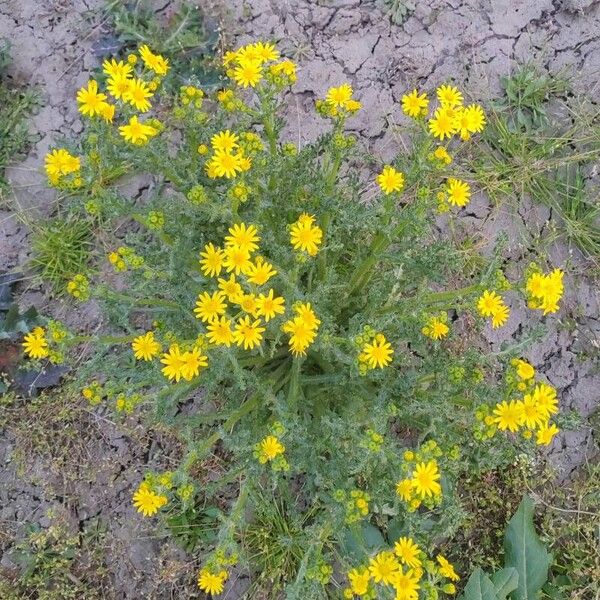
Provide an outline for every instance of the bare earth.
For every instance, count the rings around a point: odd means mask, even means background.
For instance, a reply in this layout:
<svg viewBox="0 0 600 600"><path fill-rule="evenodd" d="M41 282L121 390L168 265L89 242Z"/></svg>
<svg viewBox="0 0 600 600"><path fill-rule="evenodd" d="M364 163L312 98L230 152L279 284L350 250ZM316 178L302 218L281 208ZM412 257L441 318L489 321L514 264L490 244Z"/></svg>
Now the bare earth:
<svg viewBox="0 0 600 600"><path fill-rule="evenodd" d="M487 101L499 93L499 77L508 74L515 63L535 60L554 73L566 68L576 75L575 91L599 102L598 74L600 67L600 2L593 0L422 0L402 27L393 26L374 0L231 0L221 12L228 36L239 44L259 38L276 40L285 53L300 61L299 79L288 99L292 117L285 136L301 145L315 138L325 125L314 113L314 100L332 86L350 80L364 106L349 126L385 160L393 157L402 144L399 97L414 86L430 90L444 81L455 80L476 100ZM24 522L49 523L46 513L51 507L63 513L75 530L84 530L96 517L107 524L112 546L106 564L112 581L105 598L168 598L193 597L179 586L193 579L194 566L189 557L158 540L153 525L140 521L130 503L131 493L146 469L169 464L170 447L157 436L143 436L137 423L114 424L109 417L82 410L78 421L85 450L74 473L65 473L61 465L46 456L29 464L19 476L13 454L19 439L9 426L0 433L0 552L4 551L2 532L15 533ZM0 0L0 37L11 39L14 62L11 71L16 81L39 86L45 103L31 124L41 137L25 160L7 170L15 194L6 206L0 205L0 272L25 265L29 252L27 228L14 216L16 206L27 215L52 215L54 195L46 186L42 160L49 146L84 129L73 98L100 60L93 49L105 33L102 0ZM600 405L600 377L587 356L596 353L600 339L598 283L585 276L589 266L577 250L557 240L546 245L555 266L566 266L568 273L564 309L548 321L549 335L527 355L538 370L558 389L562 409L580 412L584 425L576 430L561 432L548 453L563 477L596 454L592 430L586 420ZM481 237L486 248L491 248L500 231L508 233L511 260L507 264L507 277L515 279L531 258L529 252L540 235L548 235L549 210L521 197L518 207L502 206L493 208L485 196L477 195L464 213L463 226ZM509 323L499 333L485 332L494 347L520 333L522 324L539 318L514 304ZM96 311L90 306L73 316L71 309L53 305L53 312L78 328L103 326ZM35 303L42 312L51 302L42 288L23 287L23 305ZM242 585L234 580L223 598L238 599ZM169 14L171 2L156 3L161 14ZM6 553L0 560L0 567L12 567ZM132 196L140 184L130 183Z"/></svg>

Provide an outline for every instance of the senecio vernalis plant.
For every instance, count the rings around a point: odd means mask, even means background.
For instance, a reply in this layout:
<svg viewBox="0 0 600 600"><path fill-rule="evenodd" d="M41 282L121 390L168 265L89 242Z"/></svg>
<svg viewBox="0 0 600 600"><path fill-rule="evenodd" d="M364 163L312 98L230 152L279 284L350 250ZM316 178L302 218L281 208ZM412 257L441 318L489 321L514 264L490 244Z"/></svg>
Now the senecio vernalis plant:
<svg viewBox="0 0 600 600"><path fill-rule="evenodd" d="M163 515L168 523L191 508L211 505L225 492L236 498L217 520L218 534L200 544L199 588L211 595L221 594L234 563L257 569L244 535L268 490L272 498L284 499L288 513L305 515L297 542L303 550L291 573L265 573L273 588L295 598L344 597L412 599L451 596L460 577L445 556L453 532L461 526L460 479L467 474L510 464L519 455L549 443L557 432L557 394L520 355L526 340L492 354L477 350L482 327L503 327L510 315L506 295L546 315L559 310L563 272L531 265L520 281L509 282L500 269L502 243L488 260L469 251L451 232L435 230L435 216L446 211L452 225L471 198L468 171L460 164L487 121L480 105L466 105L458 88L442 84L433 100L417 89L402 97L402 110L412 120L411 145L390 164L380 165L344 127L362 106L344 82L316 102L316 112L331 123L328 133L300 148L279 138L287 119L281 94L296 81L296 65L269 43L256 42L225 54L223 84L208 93L189 82L174 96L160 92L165 78L174 77L168 61L145 46L123 60L105 60L102 72L76 94L88 130L76 146L53 149L45 158L49 182L69 198L69 207L95 223L106 254L93 272L74 274L66 290L78 300L98 299L104 306L114 329L110 335L79 336L53 320L25 337L24 350L34 359L62 360L69 348L84 342L96 350L79 372L85 397L94 405L110 400L117 412L146 411L177 430L186 446L179 468L143 476L132 501L142 516ZM153 173L157 185L139 198L126 197L117 183L124 174ZM218 477L206 477L214 453L222 463Z"/></svg>

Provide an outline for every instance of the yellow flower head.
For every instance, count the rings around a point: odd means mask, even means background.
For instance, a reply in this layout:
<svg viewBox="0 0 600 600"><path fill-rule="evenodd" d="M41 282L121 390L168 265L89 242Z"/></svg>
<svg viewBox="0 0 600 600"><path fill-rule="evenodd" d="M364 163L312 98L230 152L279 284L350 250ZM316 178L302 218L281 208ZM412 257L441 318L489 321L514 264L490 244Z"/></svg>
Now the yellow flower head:
<svg viewBox="0 0 600 600"><path fill-rule="evenodd" d="M148 332L135 338L132 342L132 348L135 358L139 360L150 361L161 352L161 346L159 342L155 340L153 331Z"/></svg>
<svg viewBox="0 0 600 600"><path fill-rule="evenodd" d="M211 139L211 145L215 151L231 152L239 146L238 142L240 137L236 136L238 135L227 130L218 133L214 135Z"/></svg>
<svg viewBox="0 0 600 600"><path fill-rule="evenodd" d="M251 87L255 87L261 80L263 76L263 71L260 62L243 57L238 59L238 63L233 72L233 79L239 86L244 88Z"/></svg>
<svg viewBox="0 0 600 600"><path fill-rule="evenodd" d="M279 455L284 453L285 447L279 440L277 437L271 435L263 439L258 446L258 457L261 464L274 460Z"/></svg>
<svg viewBox="0 0 600 600"><path fill-rule="evenodd" d="M529 380L534 378L535 374L535 370L533 366L528 362L521 359L517 359L515 363L516 371L519 378L525 381Z"/></svg>
<svg viewBox="0 0 600 600"><path fill-rule="evenodd" d="M323 233L320 227L307 220L306 215L291 225L290 230L290 240L294 250L306 251L310 256L315 256L317 253L322 241Z"/></svg>
<svg viewBox="0 0 600 600"><path fill-rule="evenodd" d="M210 243L205 246L204 251L200 253L200 266L203 274L208 277L215 277L219 275L224 265L225 255L224 251Z"/></svg>
<svg viewBox="0 0 600 600"><path fill-rule="evenodd" d="M157 494L152 490L147 482L143 481L139 486L133 497L133 504L137 510L139 512L145 516L153 516L160 508L166 504L168 500L165 496Z"/></svg>
<svg viewBox="0 0 600 600"><path fill-rule="evenodd" d="M335 107L344 108L348 101L351 100L353 93L353 89L347 82L338 87L333 87L328 90L326 97L326 102L330 105Z"/></svg>
<svg viewBox="0 0 600 600"><path fill-rule="evenodd" d="M439 565L438 572L444 577L452 580L453 581L458 581L460 578L456 573L453 567L445 557L444 558L441 554L437 556L437 561Z"/></svg>
<svg viewBox="0 0 600 600"><path fill-rule="evenodd" d="M497 425L500 430L508 430L515 433L519 428L522 421L523 411L523 404L519 401L512 400L511 402L504 401L496 405L493 411L493 422Z"/></svg>
<svg viewBox="0 0 600 600"><path fill-rule="evenodd" d="M243 157L242 153L238 152L234 154L229 152L216 151L212 158L207 164L207 168L211 170L216 177L224 177L228 179L236 177L238 173L243 171L243 167L242 163Z"/></svg>
<svg viewBox="0 0 600 600"><path fill-rule="evenodd" d="M436 90L436 94L438 99L440 103L443 107L450 107L452 108L461 106L463 102L463 97L461 92L455 87L447 85L442 85Z"/></svg>
<svg viewBox="0 0 600 600"><path fill-rule="evenodd" d="M131 75L132 71L132 66L129 64L122 61L118 61L113 58L104 60L102 64L104 74L109 78L127 78Z"/></svg>
<svg viewBox="0 0 600 600"><path fill-rule="evenodd" d="M158 133L158 130L152 126L138 121L138 117L135 115L130 118L129 124L119 127L120 135L128 142L139 145L144 145L152 137Z"/></svg>
<svg viewBox="0 0 600 600"><path fill-rule="evenodd" d="M122 98L141 112L146 112L151 108L151 104L148 99L154 95L149 88L147 83L139 79L133 79L130 83L128 89L123 93Z"/></svg>
<svg viewBox="0 0 600 600"><path fill-rule="evenodd" d="M552 441L555 435L560 431L558 427L554 424L545 424L537 431L536 436L536 443L539 445L549 445Z"/></svg>
<svg viewBox="0 0 600 600"><path fill-rule="evenodd" d="M243 223L235 224L229 228L229 235L225 237L225 247L235 247L243 251L251 253L258 249L258 243L260 240L256 226L251 224L247 226Z"/></svg>
<svg viewBox="0 0 600 600"><path fill-rule="evenodd" d="M41 327L37 327L31 332L24 336L22 345L25 352L28 356L34 359L40 359L49 356L48 343L46 339L44 331Z"/></svg>
<svg viewBox="0 0 600 600"><path fill-rule="evenodd" d="M449 203L455 206L464 207L470 200L471 193L469 184L460 180L454 178L450 178L447 180L446 191L446 198Z"/></svg>
<svg viewBox="0 0 600 600"><path fill-rule="evenodd" d="M243 346L243 348L251 350L260 344L262 340L262 335L266 328L260 326L261 322L260 319L251 320L250 316L246 316L240 319L239 319L235 327L234 336L234 342L239 346Z"/></svg>
<svg viewBox="0 0 600 600"><path fill-rule="evenodd" d="M354 569L348 572L348 578L350 585L351 592L359 596L362 596L368 593L371 574L370 576L369 568L365 567L366 568Z"/></svg>
<svg viewBox="0 0 600 600"><path fill-rule="evenodd" d="M205 322L210 322L217 317L225 313L227 305L225 301L225 295L220 291L216 291L212 295L207 292L203 292L199 294L194 311L196 317Z"/></svg>
<svg viewBox="0 0 600 600"><path fill-rule="evenodd" d="M420 559L421 551L419 547L412 538L406 537L400 537L394 547L394 552L401 562L411 568L418 569L421 565L421 561Z"/></svg>
<svg viewBox="0 0 600 600"><path fill-rule="evenodd" d="M376 583L381 583L385 585L392 585L400 569L400 565L392 552L387 551L383 551L371 558L369 564L369 571L371 576Z"/></svg>
<svg viewBox="0 0 600 600"><path fill-rule="evenodd" d="M225 258L223 265L228 273L234 272L236 276L242 273L246 273L251 266L250 252L246 249L242 249L237 246L230 246L225 248Z"/></svg>
<svg viewBox="0 0 600 600"><path fill-rule="evenodd" d="M200 570L198 577L198 586L202 592L212 595L218 595L222 593L224 589L224 583L227 578L227 571L222 571L218 573L212 573L209 569L204 568Z"/></svg>
<svg viewBox="0 0 600 600"><path fill-rule="evenodd" d="M367 364L370 369L378 368L382 369L390 364L394 353L391 345L382 334L377 334L372 342L366 343L363 347L359 360Z"/></svg>
<svg viewBox="0 0 600 600"><path fill-rule="evenodd" d="M377 177L377 182L383 192L387 195L393 192L398 192L402 190L404 186L404 175L389 165L385 165L381 173Z"/></svg>
<svg viewBox="0 0 600 600"><path fill-rule="evenodd" d="M224 345L229 348L233 340L233 332L231 328L231 320L224 316L222 316L211 321L207 326L207 337L210 343L217 345Z"/></svg>
<svg viewBox="0 0 600 600"><path fill-rule="evenodd" d="M411 479L404 479L399 481L396 485L396 493L401 499L405 501L409 501L412 497L413 483Z"/></svg>
<svg viewBox="0 0 600 600"><path fill-rule="evenodd" d="M429 121L429 132L435 137L443 141L446 138L452 137L458 131L455 115L443 107L436 110L433 117Z"/></svg>
<svg viewBox="0 0 600 600"><path fill-rule="evenodd" d="M260 294L257 300L257 316L262 317L267 323L278 314L284 314L285 310L285 300L281 297L274 297L274 290L270 289L267 295Z"/></svg>
<svg viewBox="0 0 600 600"><path fill-rule="evenodd" d="M448 325L439 317L434 316L429 318L426 325L422 329L422 333L428 337L434 340L438 340L448 335L449 331Z"/></svg>
<svg viewBox="0 0 600 600"><path fill-rule="evenodd" d="M436 460L430 460L428 463L422 462L417 464L413 473L412 482L414 492L423 499L432 496L439 496L441 493L441 487L439 483L440 475Z"/></svg>
<svg viewBox="0 0 600 600"><path fill-rule="evenodd" d="M410 117L415 118L419 118L423 117L428 113L429 101L426 93L419 94L416 88L413 91L408 94L402 96L401 102L403 112Z"/></svg>
<svg viewBox="0 0 600 600"><path fill-rule="evenodd" d="M100 115L107 97L105 94L98 92L98 83L94 80L90 80L87 86L80 89L77 93L77 101L79 104L79 111L85 116L92 117L96 115Z"/></svg>

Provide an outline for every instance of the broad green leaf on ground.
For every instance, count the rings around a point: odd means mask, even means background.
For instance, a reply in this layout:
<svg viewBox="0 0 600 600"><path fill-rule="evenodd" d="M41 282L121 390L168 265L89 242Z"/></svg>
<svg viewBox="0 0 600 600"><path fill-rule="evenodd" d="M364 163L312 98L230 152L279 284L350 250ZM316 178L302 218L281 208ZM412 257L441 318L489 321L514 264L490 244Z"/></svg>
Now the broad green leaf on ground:
<svg viewBox="0 0 600 600"><path fill-rule="evenodd" d="M478 567L472 573L459 600L499 600L499 598L496 594L494 586L489 577Z"/></svg>
<svg viewBox="0 0 600 600"><path fill-rule="evenodd" d="M504 600L512 592L518 588L518 573L515 568L509 567L500 570L494 573L491 578L498 600Z"/></svg>
<svg viewBox="0 0 600 600"><path fill-rule="evenodd" d="M519 508L508 524L505 534L504 545L506 566L515 568L518 574L518 586L511 594L512 600L535 600L542 587L546 582L548 577L548 570L551 563L551 556L548 552L536 533L533 521L533 513L534 505L532 499L525 495Z"/></svg>

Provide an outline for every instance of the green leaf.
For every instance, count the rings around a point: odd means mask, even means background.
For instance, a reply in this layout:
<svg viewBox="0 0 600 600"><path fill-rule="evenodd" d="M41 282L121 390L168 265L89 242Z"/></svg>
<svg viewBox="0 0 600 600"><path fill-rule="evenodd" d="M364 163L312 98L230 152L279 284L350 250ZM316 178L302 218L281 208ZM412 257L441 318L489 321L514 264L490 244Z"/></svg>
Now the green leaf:
<svg viewBox="0 0 600 600"><path fill-rule="evenodd" d="M459 600L500 600L496 594L494 585L488 576L478 567L472 573Z"/></svg>
<svg viewBox="0 0 600 600"><path fill-rule="evenodd" d="M518 572L513 567L509 567L500 570L494 573L491 578L497 596L499 600L503 600L512 592L518 588Z"/></svg>
<svg viewBox="0 0 600 600"><path fill-rule="evenodd" d="M344 551L356 557L362 557L365 552L370 553L387 545L380 530L369 522L363 521L354 527L348 528L344 533L341 544Z"/></svg>
<svg viewBox="0 0 600 600"><path fill-rule="evenodd" d="M506 567L514 567L518 573L518 586L511 594L512 600L534 600L548 578L548 570L552 560L550 555L536 533L533 521L533 512L534 506L533 502L528 496L524 496L519 508L508 524L505 534L504 545Z"/></svg>

